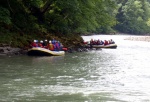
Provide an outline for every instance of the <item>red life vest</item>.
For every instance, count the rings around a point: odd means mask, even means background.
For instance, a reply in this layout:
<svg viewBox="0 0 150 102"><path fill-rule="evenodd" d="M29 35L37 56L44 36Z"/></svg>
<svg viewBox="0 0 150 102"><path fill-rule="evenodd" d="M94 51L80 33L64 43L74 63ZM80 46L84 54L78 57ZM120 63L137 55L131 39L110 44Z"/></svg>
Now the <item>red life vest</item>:
<svg viewBox="0 0 150 102"><path fill-rule="evenodd" d="M38 47L36 43L34 41L32 44L32 47Z"/></svg>

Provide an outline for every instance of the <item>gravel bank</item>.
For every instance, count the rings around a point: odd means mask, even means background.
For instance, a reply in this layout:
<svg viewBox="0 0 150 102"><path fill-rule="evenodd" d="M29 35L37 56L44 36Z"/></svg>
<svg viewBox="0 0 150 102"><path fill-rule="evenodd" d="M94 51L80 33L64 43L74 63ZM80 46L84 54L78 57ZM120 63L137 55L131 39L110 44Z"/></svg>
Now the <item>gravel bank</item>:
<svg viewBox="0 0 150 102"><path fill-rule="evenodd" d="M139 41L145 41L150 42L150 36L131 36L127 38L124 39L126 40Z"/></svg>

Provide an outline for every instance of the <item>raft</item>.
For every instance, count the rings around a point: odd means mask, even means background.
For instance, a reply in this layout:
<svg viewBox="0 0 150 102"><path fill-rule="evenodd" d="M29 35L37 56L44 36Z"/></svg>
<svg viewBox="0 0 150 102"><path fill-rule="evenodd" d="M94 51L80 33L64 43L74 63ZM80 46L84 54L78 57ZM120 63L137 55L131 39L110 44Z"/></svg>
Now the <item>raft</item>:
<svg viewBox="0 0 150 102"><path fill-rule="evenodd" d="M117 46L116 44L110 44L106 45L92 45L92 48L110 48L114 49L118 47ZM88 44L84 46L90 48L90 45Z"/></svg>
<svg viewBox="0 0 150 102"><path fill-rule="evenodd" d="M61 56L65 54L65 52L63 51L52 51L48 49L44 48L36 47L32 47L34 48L29 49L27 53L29 56Z"/></svg>

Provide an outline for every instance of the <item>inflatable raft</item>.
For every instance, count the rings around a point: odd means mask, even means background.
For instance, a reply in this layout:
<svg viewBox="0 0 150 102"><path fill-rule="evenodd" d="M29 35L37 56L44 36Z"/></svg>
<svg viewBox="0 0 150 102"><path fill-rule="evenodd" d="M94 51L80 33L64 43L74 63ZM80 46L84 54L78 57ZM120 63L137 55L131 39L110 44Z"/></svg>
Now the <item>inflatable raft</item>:
<svg viewBox="0 0 150 102"><path fill-rule="evenodd" d="M48 49L38 47L34 47L30 49L29 49L27 54L30 56L61 56L65 54L65 52L63 51L52 51Z"/></svg>
<svg viewBox="0 0 150 102"><path fill-rule="evenodd" d="M94 45L90 46L88 43L86 46L85 44L85 47L92 48L115 48L113 49L117 48L117 45L115 44L102 45Z"/></svg>

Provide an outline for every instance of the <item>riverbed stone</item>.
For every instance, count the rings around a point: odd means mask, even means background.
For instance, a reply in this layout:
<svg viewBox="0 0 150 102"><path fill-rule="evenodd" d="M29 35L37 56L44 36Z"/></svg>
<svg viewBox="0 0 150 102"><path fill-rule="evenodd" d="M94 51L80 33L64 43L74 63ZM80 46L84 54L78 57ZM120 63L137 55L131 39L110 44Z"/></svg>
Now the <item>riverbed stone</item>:
<svg viewBox="0 0 150 102"><path fill-rule="evenodd" d="M7 46L3 46L5 47L0 47L0 55L17 55L21 54L20 51L21 53L21 49L19 48L15 48Z"/></svg>

